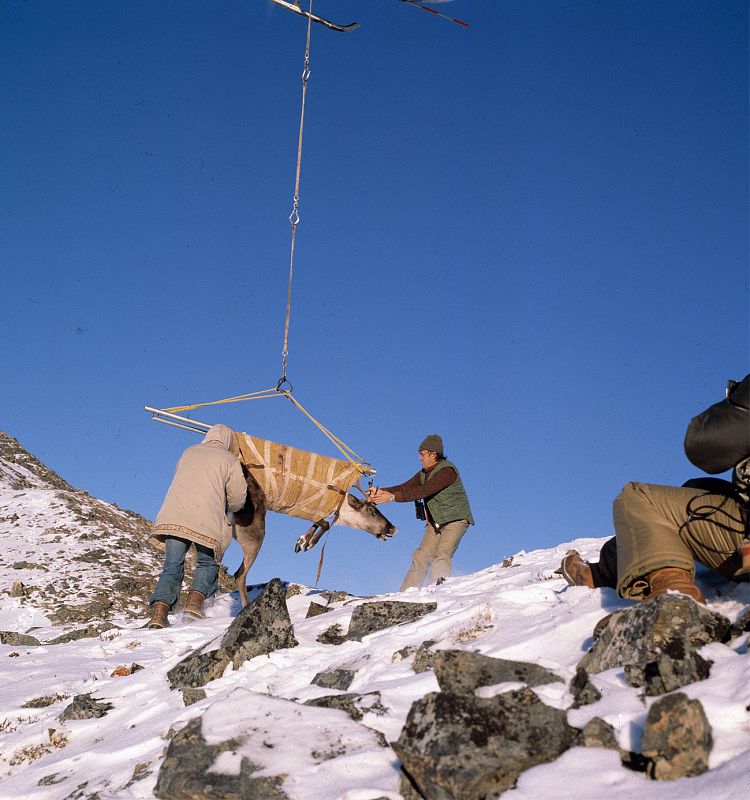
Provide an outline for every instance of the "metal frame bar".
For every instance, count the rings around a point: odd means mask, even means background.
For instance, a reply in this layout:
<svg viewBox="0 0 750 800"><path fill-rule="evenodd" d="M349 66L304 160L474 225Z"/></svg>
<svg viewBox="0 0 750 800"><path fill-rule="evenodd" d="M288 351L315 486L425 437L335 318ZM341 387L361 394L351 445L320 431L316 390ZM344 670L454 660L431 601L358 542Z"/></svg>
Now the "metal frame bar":
<svg viewBox="0 0 750 800"><path fill-rule="evenodd" d="M204 435L212 425L178 415L159 409L147 406L144 406L144 410L152 414L152 420L158 422L187 430Z"/></svg>

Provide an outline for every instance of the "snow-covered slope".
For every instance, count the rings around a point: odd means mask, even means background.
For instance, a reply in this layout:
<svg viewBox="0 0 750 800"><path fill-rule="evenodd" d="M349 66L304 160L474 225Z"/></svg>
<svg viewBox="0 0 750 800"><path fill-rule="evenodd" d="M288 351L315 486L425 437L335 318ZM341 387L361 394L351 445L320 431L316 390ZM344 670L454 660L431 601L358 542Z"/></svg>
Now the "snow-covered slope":
<svg viewBox="0 0 750 800"><path fill-rule="evenodd" d="M142 614L148 597L148 588L161 560L158 550L147 544L149 522L139 515L93 498L84 491L75 489L22 448L16 440L0 432L0 584L3 593L0 628L16 630L50 621L59 623L107 619L114 614Z"/></svg>
<svg viewBox="0 0 750 800"><path fill-rule="evenodd" d="M534 689L545 704L568 709L573 701L566 688L582 655L592 643L591 630L603 614L626 605L612 592L569 587L553 572L570 546L594 558L603 540L577 540L544 550L497 556L498 564L475 574L448 579L443 585L376 598L436 602L438 609L420 619L338 645L322 644L316 638L334 623L346 630L354 608L367 600L348 597L335 602L328 613L306 619L307 607L320 596L308 588L288 598L288 607L299 646L255 658L205 686L206 698L186 706L181 692L170 689L165 673L192 651L220 637L240 610L236 594L221 594L211 606L206 620L158 631L143 629L146 617L110 608L111 620L118 626L85 638L50 645L51 640L70 629L52 621L50 597L40 589L20 598L9 596L9 578L42 586L68 579L71 593L86 595L102 591L102 564L76 558L102 545L101 523L80 517L101 506L95 500L45 481L29 461L10 461L3 452L0 503L4 592L0 596L0 630L31 634L41 645L0 644L0 798L22 797L31 800L151 798L170 735L201 715L205 740L218 742L240 732L255 731L239 754L226 754L213 768L231 772L242 755L261 767L263 775L286 775L282 788L288 797L303 800L372 800L399 797L398 758L381 742L397 740L412 702L438 687L433 671L413 671L413 650L430 639L436 649L463 648L494 656L537 663L560 675L561 681ZM527 770L505 800L554 798L640 800L745 797L750 779L750 660L746 635L726 645L711 644L701 654L713 661L710 678L681 690L702 702L712 728L714 744L708 772L694 778L659 783L623 767L615 751L573 747L554 762ZM568 721L579 728L596 715L613 725L622 746L637 751L648 706L654 701L625 683L621 668L592 676L603 699L568 713ZM308 699L337 692L310 683L316 674L344 668L357 671L348 692L379 693L379 702L356 723L342 711L302 706ZM733 585L702 573L710 607L734 621L750 602L750 585ZM104 717L61 721L62 711L81 693L112 705ZM120 560L115 568L125 579L135 571L158 574L158 556L152 562ZM137 518L107 505L108 512L136 537ZM49 573L33 567L12 568L20 561L44 565ZM479 692L500 692L518 685L506 684Z"/></svg>

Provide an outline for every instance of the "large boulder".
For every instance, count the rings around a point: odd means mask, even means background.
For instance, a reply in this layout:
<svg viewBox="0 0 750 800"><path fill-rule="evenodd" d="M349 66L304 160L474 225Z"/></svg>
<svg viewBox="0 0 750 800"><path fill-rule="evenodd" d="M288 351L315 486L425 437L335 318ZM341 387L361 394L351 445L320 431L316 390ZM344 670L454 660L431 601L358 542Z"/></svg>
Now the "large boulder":
<svg viewBox="0 0 750 800"><path fill-rule="evenodd" d="M195 651L177 664L166 674L172 688L198 688L221 676L230 663L236 668L252 658L279 650L297 646L286 603L285 585L276 577L265 585L259 596L249 603L232 622L217 649L206 651L202 649Z"/></svg>
<svg viewBox="0 0 750 800"><path fill-rule="evenodd" d="M509 682L522 682L532 687L563 680L550 671L535 664L496 658L469 651L455 650L442 650L434 653L433 668L441 690L445 692L460 693L471 693L479 687Z"/></svg>
<svg viewBox="0 0 750 800"><path fill-rule="evenodd" d="M731 629L730 621L686 596L675 594L667 594L615 613L609 619L596 643L577 665L588 673L597 673L613 667L627 667L626 678L635 686L645 685L648 673L653 674L656 669L672 689L697 679L694 675L704 676L705 668L694 656L697 649L711 642L727 640ZM651 690L658 688L655 680ZM653 662L657 667L646 667Z"/></svg>
<svg viewBox="0 0 750 800"><path fill-rule="evenodd" d="M481 800L513 787L521 773L534 765L553 761L563 752L579 742L580 733L568 725L565 712L544 705L530 689L526 688L489 698L478 698L470 694L430 693L413 704L399 738L392 746L399 757L407 780L403 782L408 791L429 800Z"/></svg>
<svg viewBox="0 0 750 800"><path fill-rule="evenodd" d="M361 641L364 636L400 624L415 621L438 608L435 602L423 603L392 601L376 601L357 606L354 610L346 636L346 640Z"/></svg>

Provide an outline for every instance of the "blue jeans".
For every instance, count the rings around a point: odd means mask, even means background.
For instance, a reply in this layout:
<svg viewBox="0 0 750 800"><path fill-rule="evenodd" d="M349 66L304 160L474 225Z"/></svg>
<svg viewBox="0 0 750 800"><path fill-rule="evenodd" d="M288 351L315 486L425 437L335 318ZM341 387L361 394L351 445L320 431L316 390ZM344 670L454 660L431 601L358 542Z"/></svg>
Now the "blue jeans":
<svg viewBox="0 0 750 800"><path fill-rule="evenodd" d="M186 540L174 537L165 537L165 560L163 569L150 600L150 605L159 602L167 603L171 611L177 604L184 575L184 560L187 552L192 543ZM192 582L191 589L199 592L206 597L213 595L218 589L218 573L219 567L214 557L213 550L202 545L195 544L197 552L197 562L194 576Z"/></svg>

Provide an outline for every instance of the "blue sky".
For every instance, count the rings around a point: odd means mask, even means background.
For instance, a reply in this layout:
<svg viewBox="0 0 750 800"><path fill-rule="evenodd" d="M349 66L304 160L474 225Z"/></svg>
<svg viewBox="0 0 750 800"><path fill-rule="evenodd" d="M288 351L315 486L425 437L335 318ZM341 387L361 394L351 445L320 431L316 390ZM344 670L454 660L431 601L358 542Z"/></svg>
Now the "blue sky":
<svg viewBox="0 0 750 800"><path fill-rule="evenodd" d="M380 485L401 482L418 470L417 445L427 433L440 432L465 481L477 522L455 555L456 572L479 570L518 550L611 533L611 501L628 479L675 484L696 474L681 451L686 422L748 371L748 2L734 1L457 0L439 8L472 24L465 29L392 0L315 0L314 11L362 27L346 34L313 28L288 367L296 398L377 468ZM304 20L266 1L5 2L0 7L0 247L2 278L0 427L76 486L153 519L180 453L196 436L151 422L143 405L164 407L220 398L275 386L280 369L305 34ZM342 528L329 537L321 584L364 594L397 589L421 533L410 504L384 507L400 533L387 544ZM194 417L334 456L325 438L285 400L273 399L196 412ZM292 553L305 523L271 514L264 548L249 579L314 581L318 555Z"/></svg>

